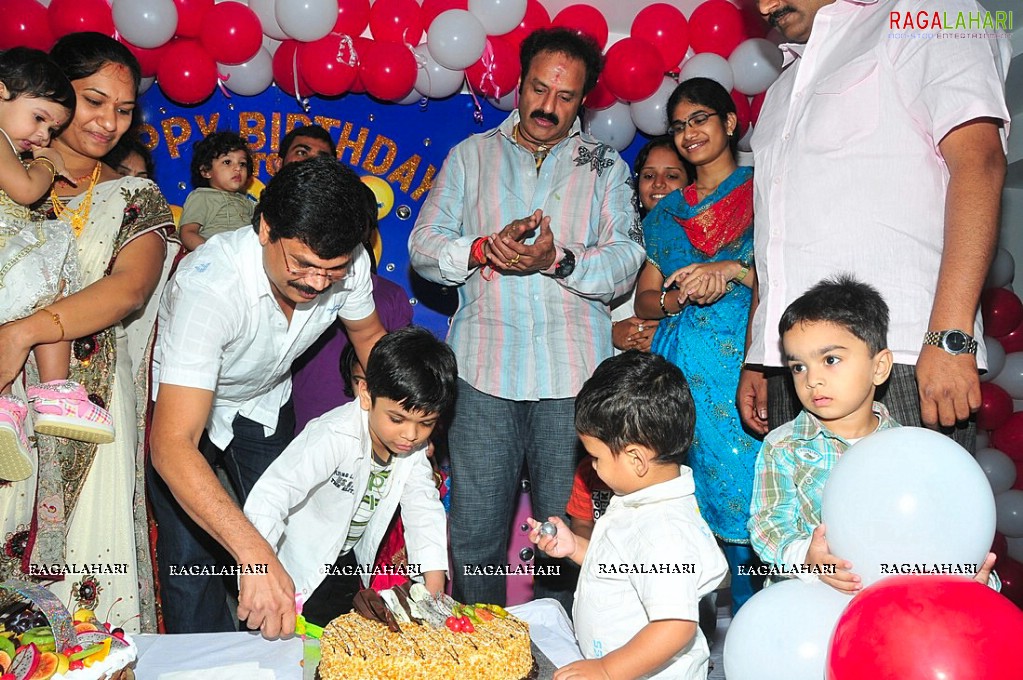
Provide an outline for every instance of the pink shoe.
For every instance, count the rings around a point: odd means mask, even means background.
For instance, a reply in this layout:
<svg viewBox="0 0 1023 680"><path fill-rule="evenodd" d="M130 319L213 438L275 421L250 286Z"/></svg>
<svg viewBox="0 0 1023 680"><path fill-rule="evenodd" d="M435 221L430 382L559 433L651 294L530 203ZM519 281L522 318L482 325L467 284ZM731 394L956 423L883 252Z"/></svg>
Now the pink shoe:
<svg viewBox="0 0 1023 680"><path fill-rule="evenodd" d="M30 387L27 392L34 411L33 426L37 433L92 443L103 444L114 442L115 433L112 417L108 411L90 401L83 387L79 383L68 381L53 381Z"/></svg>
<svg viewBox="0 0 1023 680"><path fill-rule="evenodd" d="M16 395L0 395L0 479L11 481L20 481L26 479L32 474L33 468L29 447L24 428L24 422L27 416L27 408L25 402Z"/></svg>

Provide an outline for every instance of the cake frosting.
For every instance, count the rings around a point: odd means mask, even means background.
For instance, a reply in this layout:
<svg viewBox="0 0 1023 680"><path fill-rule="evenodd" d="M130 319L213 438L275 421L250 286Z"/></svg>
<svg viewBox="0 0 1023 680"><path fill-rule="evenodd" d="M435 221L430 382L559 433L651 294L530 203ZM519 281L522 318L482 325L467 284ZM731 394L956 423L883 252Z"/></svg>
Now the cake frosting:
<svg viewBox="0 0 1023 680"><path fill-rule="evenodd" d="M103 661L95 662L89 667L54 675L50 680L118 680L117 672L132 665L137 658L138 648L130 635L124 633L121 645L112 644L110 652Z"/></svg>

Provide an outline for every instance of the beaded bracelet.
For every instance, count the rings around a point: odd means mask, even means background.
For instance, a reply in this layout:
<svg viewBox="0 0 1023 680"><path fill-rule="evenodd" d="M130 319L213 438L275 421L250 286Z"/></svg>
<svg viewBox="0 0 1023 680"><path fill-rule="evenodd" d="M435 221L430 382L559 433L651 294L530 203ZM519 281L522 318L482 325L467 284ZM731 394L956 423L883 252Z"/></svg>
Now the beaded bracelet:
<svg viewBox="0 0 1023 680"><path fill-rule="evenodd" d="M668 291L669 290L663 290L660 297L660 308L666 317L672 317L677 316L682 313L681 307L679 311L672 313L668 311L665 305L665 297Z"/></svg>

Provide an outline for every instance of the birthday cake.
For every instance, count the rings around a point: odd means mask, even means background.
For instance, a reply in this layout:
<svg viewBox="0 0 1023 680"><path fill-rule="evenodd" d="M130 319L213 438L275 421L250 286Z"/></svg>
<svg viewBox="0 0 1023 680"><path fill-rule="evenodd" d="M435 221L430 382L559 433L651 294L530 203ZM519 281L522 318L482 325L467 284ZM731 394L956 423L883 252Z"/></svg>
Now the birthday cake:
<svg viewBox="0 0 1023 680"><path fill-rule="evenodd" d="M12 580L0 584L0 675L6 680L125 680L135 678L131 667L137 657L137 647L129 635L107 623L100 623L90 610L78 610L74 616L49 591L27 582Z"/></svg>
<svg viewBox="0 0 1023 680"><path fill-rule="evenodd" d="M536 678L537 670L531 651L528 625L494 605L461 605L445 595L434 598L420 584L401 586L376 593L371 590L361 592L355 603L356 611L336 618L327 625L320 641L321 657L316 676L322 680L446 680L520 680Z"/></svg>

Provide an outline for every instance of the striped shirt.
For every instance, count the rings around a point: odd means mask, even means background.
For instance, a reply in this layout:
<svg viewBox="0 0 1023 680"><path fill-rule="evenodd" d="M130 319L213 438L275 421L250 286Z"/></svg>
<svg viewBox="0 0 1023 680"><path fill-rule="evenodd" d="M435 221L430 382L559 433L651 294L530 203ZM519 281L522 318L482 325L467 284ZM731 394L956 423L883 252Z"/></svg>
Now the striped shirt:
<svg viewBox="0 0 1023 680"><path fill-rule="evenodd" d="M351 551L361 538L370 519L389 487L388 483L391 471L390 465L383 465L377 462L375 453L372 457L368 485L366 491L350 522L348 535L344 544L341 555L346 554Z"/></svg>
<svg viewBox="0 0 1023 680"><path fill-rule="evenodd" d="M851 445L848 441L829 431L809 412L803 409L795 419L770 432L765 439L756 462L753 492L748 526L753 548L764 564L781 565L803 564L813 531L821 522L821 507L825 483L839 458ZM877 431L899 426L882 403L874 401L872 409L879 421Z"/></svg>
<svg viewBox="0 0 1023 680"><path fill-rule="evenodd" d="M499 127L465 140L451 151L423 206L409 240L410 263L421 276L440 285L458 286L459 306L451 322L448 341L458 357L459 376L481 392L504 399L532 400L574 397L599 362L612 355L609 302L629 292L644 258L638 218L632 203L633 190L628 167L615 150L582 132L577 120L567 138L552 148L537 172L533 154L513 141L513 130L520 117L515 110ZM576 258L575 272L561 280L540 272L523 276L495 274L489 281L478 269L468 270L469 249L476 238L496 233L513 220L530 216L538 208L549 218L557 248L571 250Z"/></svg>

